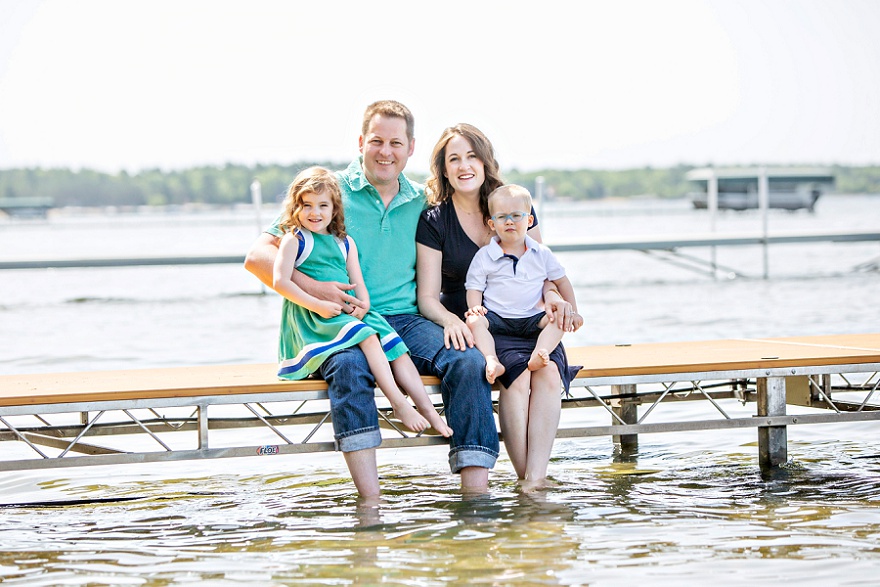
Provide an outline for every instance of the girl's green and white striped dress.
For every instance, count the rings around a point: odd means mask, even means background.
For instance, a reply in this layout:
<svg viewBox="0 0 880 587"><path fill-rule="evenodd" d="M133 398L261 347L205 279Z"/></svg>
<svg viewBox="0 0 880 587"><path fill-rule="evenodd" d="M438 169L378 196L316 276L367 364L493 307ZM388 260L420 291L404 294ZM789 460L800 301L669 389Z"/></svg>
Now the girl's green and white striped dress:
<svg viewBox="0 0 880 587"><path fill-rule="evenodd" d="M283 303L279 342L279 377L292 380L303 379L314 373L329 356L338 351L358 344L369 336L378 335L389 362L409 351L402 340L380 314L371 309L361 321L345 313L327 319L286 299ZM346 267L348 244L335 236L313 233L305 229L296 229L300 245L296 263L297 270L319 281L334 281L350 283Z"/></svg>

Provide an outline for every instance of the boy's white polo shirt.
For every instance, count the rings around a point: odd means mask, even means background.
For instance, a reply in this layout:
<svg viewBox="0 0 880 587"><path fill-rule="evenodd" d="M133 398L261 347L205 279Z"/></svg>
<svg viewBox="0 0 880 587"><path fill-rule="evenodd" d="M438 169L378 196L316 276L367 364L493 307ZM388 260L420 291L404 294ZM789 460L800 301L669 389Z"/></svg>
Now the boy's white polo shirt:
<svg viewBox="0 0 880 587"><path fill-rule="evenodd" d="M541 311L541 302L545 280L556 280L565 276L565 271L549 248L526 235L525 239L526 251L516 262L516 268L514 272L514 259L504 254L496 235L488 245L481 248L476 254L470 265L465 285L466 290L483 291L483 306L505 318L523 318L532 316Z"/></svg>

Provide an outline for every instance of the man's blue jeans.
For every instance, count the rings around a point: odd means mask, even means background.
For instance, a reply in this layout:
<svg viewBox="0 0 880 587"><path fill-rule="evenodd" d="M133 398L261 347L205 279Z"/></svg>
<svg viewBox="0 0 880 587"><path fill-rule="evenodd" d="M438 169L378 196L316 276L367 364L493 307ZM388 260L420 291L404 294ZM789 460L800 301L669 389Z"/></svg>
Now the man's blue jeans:
<svg viewBox="0 0 880 587"><path fill-rule="evenodd" d="M449 462L452 472L457 473L463 468L473 466L493 469L499 453L499 441L491 401L491 388L485 377L485 359L475 347L462 351L445 347L442 328L418 314L383 316L402 338L409 349L413 361L422 375L434 375L441 379L441 394L445 408L446 421L453 430L453 436L450 443Z"/></svg>
<svg viewBox="0 0 880 587"><path fill-rule="evenodd" d="M491 389L485 378L485 359L475 347L464 351L444 348L443 329L418 314L384 316L405 342L420 373L439 377L447 422L454 432L450 445L449 463L453 473L458 473L462 468L472 466L492 468L497 460L499 444L491 401ZM346 452L376 447L381 443L374 393L375 383L363 352L356 346L334 354L320 367L319 374L327 381L335 436L339 449Z"/></svg>
<svg viewBox="0 0 880 587"><path fill-rule="evenodd" d="M365 356L358 346L353 346L333 354L319 368L318 373L327 381L331 410L331 417L338 449L344 452L348 452L377 447L381 442L374 392L376 383L370 370Z"/></svg>

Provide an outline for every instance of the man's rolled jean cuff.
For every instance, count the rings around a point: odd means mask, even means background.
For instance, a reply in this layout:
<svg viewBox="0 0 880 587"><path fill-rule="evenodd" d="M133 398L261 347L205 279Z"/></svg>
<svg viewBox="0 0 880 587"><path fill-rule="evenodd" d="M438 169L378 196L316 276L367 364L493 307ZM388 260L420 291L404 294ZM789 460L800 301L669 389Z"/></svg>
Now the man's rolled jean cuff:
<svg viewBox="0 0 880 587"><path fill-rule="evenodd" d="M381 434L378 428L365 428L357 431L343 437L337 437L336 442L337 450L344 452L351 452L378 447L381 443Z"/></svg>
<svg viewBox="0 0 880 587"><path fill-rule="evenodd" d="M451 472L457 474L465 467L480 467L488 469L494 468L498 455L479 447L468 447L458 449L449 455L449 461Z"/></svg>

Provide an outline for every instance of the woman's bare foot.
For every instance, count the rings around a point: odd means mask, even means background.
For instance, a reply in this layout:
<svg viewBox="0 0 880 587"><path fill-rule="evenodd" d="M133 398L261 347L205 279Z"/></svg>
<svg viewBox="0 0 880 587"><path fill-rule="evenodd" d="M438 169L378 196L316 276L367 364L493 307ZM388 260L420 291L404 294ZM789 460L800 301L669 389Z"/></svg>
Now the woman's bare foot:
<svg viewBox="0 0 880 587"><path fill-rule="evenodd" d="M440 434L444 437L448 438L452 436L453 431L436 411L430 410L426 417L431 426Z"/></svg>
<svg viewBox="0 0 880 587"><path fill-rule="evenodd" d="M549 352L545 349L541 349L535 349L532 354L527 364L528 370L533 371L541 369L550 364Z"/></svg>
<svg viewBox="0 0 880 587"><path fill-rule="evenodd" d="M430 426L429 421L423 416L410 404L404 400L397 404L391 403L395 417L401 421L407 428L414 432L422 432Z"/></svg>
<svg viewBox="0 0 880 587"><path fill-rule="evenodd" d="M501 376L506 370L504 366L495 355L488 355L485 357L486 361L486 376L487 380L490 384L494 384L496 378Z"/></svg>

